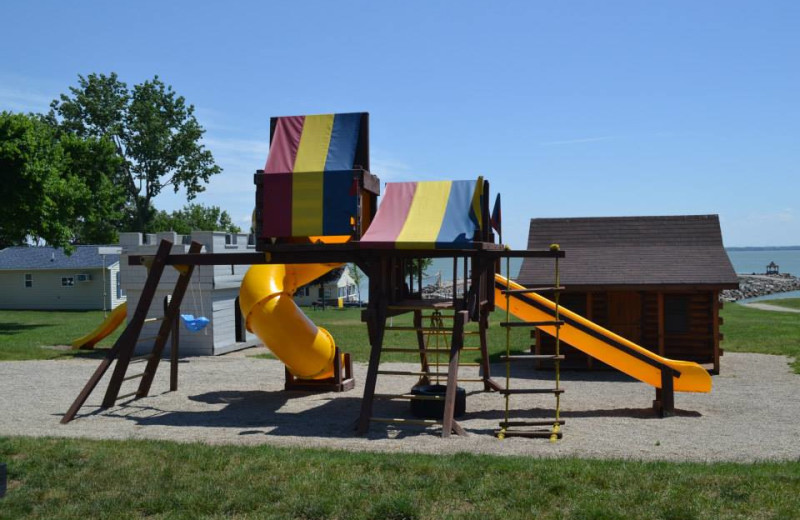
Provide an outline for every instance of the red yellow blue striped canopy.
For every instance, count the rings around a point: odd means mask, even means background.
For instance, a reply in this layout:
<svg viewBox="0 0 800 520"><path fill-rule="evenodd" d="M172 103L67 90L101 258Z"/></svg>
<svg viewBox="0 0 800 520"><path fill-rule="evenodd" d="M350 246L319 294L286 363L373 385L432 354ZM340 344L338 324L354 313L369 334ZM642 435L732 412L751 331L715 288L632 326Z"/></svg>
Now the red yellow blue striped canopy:
<svg viewBox="0 0 800 520"><path fill-rule="evenodd" d="M276 118L267 161L264 169L262 215L262 236L291 237L326 235L349 235L352 231L352 223L356 213L356 188L352 172L358 144L363 113L337 114L281 117Z"/></svg>
<svg viewBox="0 0 800 520"><path fill-rule="evenodd" d="M389 247L407 249L460 248L470 246L481 227L481 203L483 179L476 180L387 183L382 202L371 225L361 239L362 247Z"/></svg>

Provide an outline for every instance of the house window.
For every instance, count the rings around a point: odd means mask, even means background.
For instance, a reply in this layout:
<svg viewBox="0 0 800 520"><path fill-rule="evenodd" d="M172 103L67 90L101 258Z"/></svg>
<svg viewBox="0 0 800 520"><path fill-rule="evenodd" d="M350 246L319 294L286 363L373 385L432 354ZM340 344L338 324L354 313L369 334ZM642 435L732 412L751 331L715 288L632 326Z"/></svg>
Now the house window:
<svg viewBox="0 0 800 520"><path fill-rule="evenodd" d="M70 276L66 277L62 277L61 280L61 286L64 287L73 287L75 282L74 281L74 277Z"/></svg>
<svg viewBox="0 0 800 520"><path fill-rule="evenodd" d="M32 273L28 273L24 275L24 286L27 288L32 288L33 284Z"/></svg>
<svg viewBox="0 0 800 520"><path fill-rule="evenodd" d="M689 302L687 297L683 296L664 296L664 331L668 334L685 334L689 332Z"/></svg>

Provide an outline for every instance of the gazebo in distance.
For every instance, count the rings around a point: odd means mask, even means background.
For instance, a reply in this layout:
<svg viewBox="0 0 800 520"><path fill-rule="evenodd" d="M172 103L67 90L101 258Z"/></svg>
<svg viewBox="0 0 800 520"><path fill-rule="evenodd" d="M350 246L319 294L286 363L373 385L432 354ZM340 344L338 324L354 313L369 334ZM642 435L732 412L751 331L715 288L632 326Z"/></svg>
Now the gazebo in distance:
<svg viewBox="0 0 800 520"><path fill-rule="evenodd" d="M769 275L778 275L779 273L779 265L775 264L774 260L771 262L766 267L766 274Z"/></svg>

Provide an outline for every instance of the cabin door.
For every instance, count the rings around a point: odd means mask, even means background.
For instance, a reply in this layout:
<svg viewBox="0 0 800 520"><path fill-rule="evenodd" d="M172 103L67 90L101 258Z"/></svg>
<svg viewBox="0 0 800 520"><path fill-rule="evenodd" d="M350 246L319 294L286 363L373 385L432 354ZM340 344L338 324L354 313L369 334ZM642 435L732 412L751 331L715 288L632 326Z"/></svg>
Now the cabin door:
<svg viewBox="0 0 800 520"><path fill-rule="evenodd" d="M610 330L635 343L640 344L642 333L641 327L642 317L642 303L640 293L631 291L627 292L608 292L608 321Z"/></svg>

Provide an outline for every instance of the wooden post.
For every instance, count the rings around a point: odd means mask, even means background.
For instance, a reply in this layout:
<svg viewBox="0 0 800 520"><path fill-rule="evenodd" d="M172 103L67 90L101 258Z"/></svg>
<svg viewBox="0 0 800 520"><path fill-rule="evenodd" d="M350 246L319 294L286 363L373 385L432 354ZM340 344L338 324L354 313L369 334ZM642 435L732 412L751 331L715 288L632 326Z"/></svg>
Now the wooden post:
<svg viewBox="0 0 800 520"><path fill-rule="evenodd" d="M375 389L377 381L377 375L385 329L386 312L385 301L377 302L374 307L366 311L368 315L367 320L368 331L370 340L371 350L370 357L361 406L360 415L358 421L356 430L359 435L365 435L369 428L372 412Z"/></svg>
<svg viewBox="0 0 800 520"><path fill-rule="evenodd" d="M661 378L660 407L660 413L661 417L669 417L674 415L674 394L673 377L670 368L665 366L661 370Z"/></svg>
<svg viewBox="0 0 800 520"><path fill-rule="evenodd" d="M180 332L179 323L179 311L174 318L171 333L170 367L170 391L177 391L178 387L179 351L179 336ZM164 302L164 316L166 316L168 311L168 297L165 297Z"/></svg>
<svg viewBox="0 0 800 520"><path fill-rule="evenodd" d="M413 310L413 324L416 329L416 334L420 356L421 372L430 373L430 368L425 348L426 348L424 335L421 329L423 327L422 312L421 310ZM430 383L429 375L424 375L419 379L418 385L425 385Z"/></svg>
<svg viewBox="0 0 800 520"><path fill-rule="evenodd" d="M446 438L454 431L461 436L465 433L455 422L453 417L455 409L455 403L458 384L458 373L459 357L460 351L463 346L464 330L464 325L467 319L468 312L464 310L455 313L453 326L447 384L444 407L442 436Z"/></svg>

